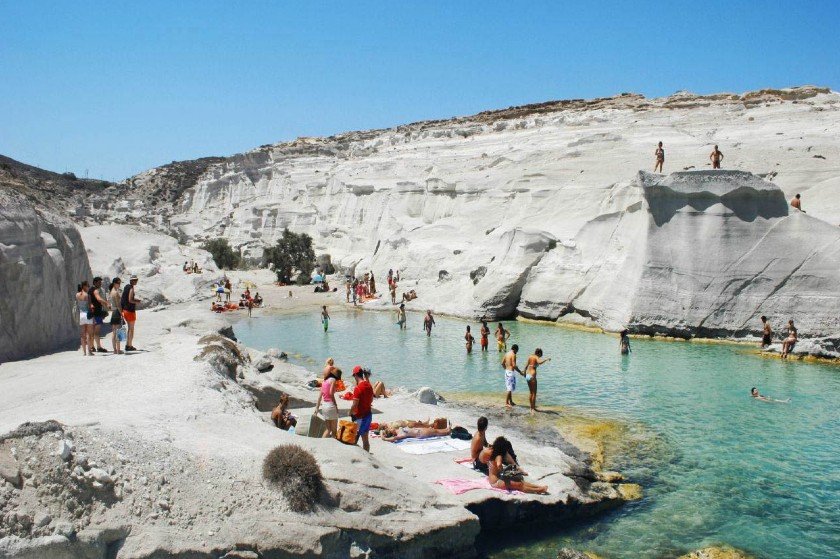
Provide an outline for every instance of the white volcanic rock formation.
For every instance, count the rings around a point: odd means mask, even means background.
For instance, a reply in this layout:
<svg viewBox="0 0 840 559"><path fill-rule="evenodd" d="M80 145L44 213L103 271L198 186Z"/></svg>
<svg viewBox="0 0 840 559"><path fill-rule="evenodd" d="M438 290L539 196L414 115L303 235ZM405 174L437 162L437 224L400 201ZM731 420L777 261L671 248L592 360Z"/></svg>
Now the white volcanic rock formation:
<svg viewBox="0 0 840 559"><path fill-rule="evenodd" d="M131 274L138 275L137 297L143 301L142 309L166 303L177 303L191 300L197 297L211 295L211 282L218 279L219 271L208 251L181 245L173 237L141 227L122 225L103 225L80 228L86 246L93 273L108 279L120 277L125 286ZM196 262L203 271L199 274L188 274L183 271L184 262Z"/></svg>
<svg viewBox="0 0 840 559"><path fill-rule="evenodd" d="M78 316L74 299L77 283L91 276L84 245L77 229L70 221L35 206L23 196L10 189L0 190L0 363L73 346L79 342Z"/></svg>
<svg viewBox="0 0 840 559"><path fill-rule="evenodd" d="M637 332L688 335L744 334L758 330L762 313L771 317L779 330L786 319L794 318L802 332L814 337L835 334L840 330L840 228L791 208L779 187L746 172L712 171L677 172L666 177L641 172L631 186L620 190L625 208L596 217L581 229L573 244L550 251L529 273L518 309L522 315L557 320L573 312L613 331L626 326Z"/></svg>

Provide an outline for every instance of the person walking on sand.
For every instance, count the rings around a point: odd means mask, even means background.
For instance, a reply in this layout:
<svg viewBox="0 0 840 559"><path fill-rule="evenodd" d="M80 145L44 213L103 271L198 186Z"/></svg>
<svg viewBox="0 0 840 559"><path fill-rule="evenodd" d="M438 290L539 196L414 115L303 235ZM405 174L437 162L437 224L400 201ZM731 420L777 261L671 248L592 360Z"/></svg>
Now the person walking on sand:
<svg viewBox="0 0 840 559"><path fill-rule="evenodd" d="M321 319L324 331L324 333L328 331L330 316L325 305L323 307L322 305Z"/></svg>
<svg viewBox="0 0 840 559"><path fill-rule="evenodd" d="M711 161L713 169L721 169L721 162L724 156L722 152L718 149L718 145L715 145L713 150L710 154L709 158Z"/></svg>
<svg viewBox="0 0 840 559"><path fill-rule="evenodd" d="M663 147L663 143L664 142L660 141L655 151L655 163L654 172L662 173L665 157L665 152Z"/></svg>
<svg viewBox="0 0 840 559"><path fill-rule="evenodd" d="M353 399L350 412L351 420L355 422L358 426L358 436L362 439L364 451L370 452L369 433L372 420L372 404L374 397L374 391L367 377L366 370L358 365L354 367L352 375L356 385L353 392Z"/></svg>
<svg viewBox="0 0 840 559"><path fill-rule="evenodd" d="M534 353L528 359L525 372L525 379L529 389L530 412L532 414L536 413L537 381L537 367L551 360L551 358L542 359L543 353L542 348L536 348Z"/></svg>
<svg viewBox="0 0 840 559"><path fill-rule="evenodd" d="M801 196L798 192L790 202L790 206L802 212L802 213L806 213L801 207Z"/></svg>
<svg viewBox="0 0 840 559"><path fill-rule="evenodd" d="M620 355L627 355L631 352L629 334L628 330L626 328L620 332Z"/></svg>
<svg viewBox="0 0 840 559"><path fill-rule="evenodd" d="M516 388L516 374L525 375L518 367L516 361L516 357L519 349L517 344L513 344L510 351L505 354L502 360L502 366L504 370L505 378L506 396L505 407L510 408L516 405L512 399L512 393Z"/></svg>
<svg viewBox="0 0 840 559"><path fill-rule="evenodd" d="M114 278L109 287L108 294L108 299L111 309L110 325L112 332L112 346L114 354L122 354L121 347L121 341L119 335L119 331L122 325L123 320L122 315L122 310L120 306L121 292L121 278Z"/></svg>
<svg viewBox="0 0 840 559"><path fill-rule="evenodd" d="M91 348L95 344L96 348L95 351L101 353L108 353L101 345L101 340L100 336L101 326L104 322L104 320L109 314L107 310L109 307L108 303L102 292L102 277L94 277L93 284L89 291L89 297L94 324L92 331L92 338L89 343Z"/></svg>
<svg viewBox="0 0 840 559"><path fill-rule="evenodd" d="M78 287L75 297L79 314L80 334L80 342L82 351L85 356L94 354L94 348L89 343L92 335L91 332L94 323L90 309L90 304L88 292L89 290L89 283L85 279Z"/></svg>
<svg viewBox="0 0 840 559"><path fill-rule="evenodd" d="M427 338L431 336L432 329L435 324L435 321L430 308L424 318L423 327L427 334Z"/></svg>
<svg viewBox="0 0 840 559"><path fill-rule="evenodd" d="M138 282L138 278L135 274L130 277L129 284L124 287L120 303L122 310L122 314L127 324L127 337L125 351L137 351L133 344L135 328L137 305L141 300L136 297L135 289Z"/></svg>
<svg viewBox="0 0 840 559"><path fill-rule="evenodd" d="M482 319L481 323L482 325L480 331L480 344L482 353L488 351L488 339L490 330L487 324L486 319Z"/></svg>
<svg viewBox="0 0 840 559"><path fill-rule="evenodd" d="M466 344L466 350L469 355L472 351L473 344L475 340L471 332L471 328L468 324L466 327L466 332L464 337Z"/></svg>
<svg viewBox="0 0 840 559"><path fill-rule="evenodd" d="M498 352L502 352L507 350L507 341L510 336L510 331L506 330L501 322L499 322L495 334L497 341Z"/></svg>
<svg viewBox="0 0 840 559"><path fill-rule="evenodd" d="M397 311L397 324L400 328L400 330L404 330L407 328L406 323L406 317L405 304L401 303Z"/></svg>
<svg viewBox="0 0 840 559"><path fill-rule="evenodd" d="M773 332L769 322L766 316L762 315L760 318L763 326L762 329L762 335L761 348L765 348L771 345L772 341L772 336Z"/></svg>
<svg viewBox="0 0 840 559"><path fill-rule="evenodd" d="M794 321L789 319L788 326L788 335L782 343L782 347L781 358L787 358L789 354L794 347L798 339L798 332L794 325Z"/></svg>

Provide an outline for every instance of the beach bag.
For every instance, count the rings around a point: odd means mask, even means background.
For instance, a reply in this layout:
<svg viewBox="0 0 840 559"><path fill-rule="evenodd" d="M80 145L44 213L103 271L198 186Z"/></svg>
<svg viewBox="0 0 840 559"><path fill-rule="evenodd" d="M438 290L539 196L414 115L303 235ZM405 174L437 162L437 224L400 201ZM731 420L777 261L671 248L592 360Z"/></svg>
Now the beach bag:
<svg viewBox="0 0 840 559"><path fill-rule="evenodd" d="M123 342L125 342L127 338L127 329L125 325L123 324L117 331L117 337L118 341Z"/></svg>
<svg viewBox="0 0 840 559"><path fill-rule="evenodd" d="M519 469L517 465L513 464L504 464L501 470L498 475L499 479L500 479L507 483L512 482L522 482L524 479L524 475Z"/></svg>
<svg viewBox="0 0 840 559"><path fill-rule="evenodd" d="M355 422L346 420L340 420L339 423L336 434L336 439L345 444L352 445L356 445L358 437L358 426Z"/></svg>
<svg viewBox="0 0 840 559"><path fill-rule="evenodd" d="M457 426L451 429L450 437L454 439L465 440L471 440L472 436L466 428L459 426Z"/></svg>

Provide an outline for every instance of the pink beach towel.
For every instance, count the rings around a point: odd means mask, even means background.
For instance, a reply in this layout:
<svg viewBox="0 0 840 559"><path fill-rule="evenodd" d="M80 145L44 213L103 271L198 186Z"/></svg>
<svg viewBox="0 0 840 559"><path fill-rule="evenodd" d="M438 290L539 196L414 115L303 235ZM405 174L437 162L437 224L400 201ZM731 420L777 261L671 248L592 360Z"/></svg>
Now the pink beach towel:
<svg viewBox="0 0 840 559"><path fill-rule="evenodd" d="M452 493L457 495L465 493L472 490L481 489L486 489L509 494L522 494L522 492L515 490L509 491L502 488L493 487L490 483L488 477L484 477L479 479L457 479L453 478L441 479L434 482L443 486Z"/></svg>

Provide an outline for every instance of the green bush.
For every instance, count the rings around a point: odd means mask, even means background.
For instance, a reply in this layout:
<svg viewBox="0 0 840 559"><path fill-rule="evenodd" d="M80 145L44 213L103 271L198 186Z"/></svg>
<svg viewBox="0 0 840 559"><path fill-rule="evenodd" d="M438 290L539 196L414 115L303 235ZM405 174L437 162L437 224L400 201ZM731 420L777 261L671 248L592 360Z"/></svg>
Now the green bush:
<svg viewBox="0 0 840 559"><path fill-rule="evenodd" d="M240 262L240 258L238 254L234 252L227 239L219 238L205 242L202 248L210 252L217 266L221 269L233 269L239 266Z"/></svg>
<svg viewBox="0 0 840 559"><path fill-rule="evenodd" d="M311 512L318 501L320 493L323 488L323 480L320 468L316 460L312 454L298 445L289 444L276 447L269 452L263 463L263 477L272 484L278 486L289 504L290 508L296 512Z"/></svg>
<svg viewBox="0 0 840 559"><path fill-rule="evenodd" d="M292 283L291 277L296 271L299 282L308 283L315 265L315 254L312 245L312 238L304 233L300 234L292 233L287 227L275 246L264 249L264 261L265 265L273 264L279 282L287 284Z"/></svg>

